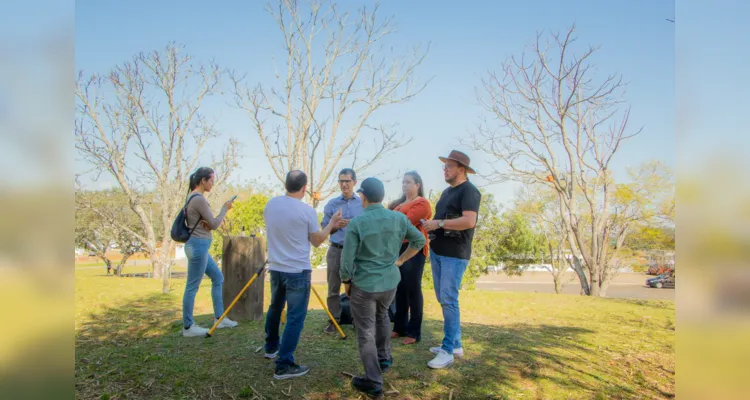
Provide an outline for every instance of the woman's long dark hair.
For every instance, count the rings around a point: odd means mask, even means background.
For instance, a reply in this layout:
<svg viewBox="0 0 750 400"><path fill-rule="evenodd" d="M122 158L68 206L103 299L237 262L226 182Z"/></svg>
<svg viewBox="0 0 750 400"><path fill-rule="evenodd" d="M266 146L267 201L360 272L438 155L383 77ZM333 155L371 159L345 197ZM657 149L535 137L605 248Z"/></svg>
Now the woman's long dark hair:
<svg viewBox="0 0 750 400"><path fill-rule="evenodd" d="M210 179L212 174L214 174L214 170L208 167L199 167L194 173L190 175L189 182L189 189L188 193L192 192L198 186L199 186L204 179L206 180Z"/></svg>
<svg viewBox="0 0 750 400"><path fill-rule="evenodd" d="M424 188L423 181L420 175L415 171L410 171L406 173L405 172L405 176L410 176L418 186L418 197L424 197ZM406 195L404 194L397 200L389 204L389 209L392 210L405 202L406 202Z"/></svg>

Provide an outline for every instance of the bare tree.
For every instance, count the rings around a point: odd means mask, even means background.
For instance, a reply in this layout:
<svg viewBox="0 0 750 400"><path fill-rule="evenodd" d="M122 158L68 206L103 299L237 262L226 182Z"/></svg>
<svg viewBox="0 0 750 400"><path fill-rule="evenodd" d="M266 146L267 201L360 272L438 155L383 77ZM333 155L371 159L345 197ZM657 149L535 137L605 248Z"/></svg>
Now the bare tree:
<svg viewBox="0 0 750 400"><path fill-rule="evenodd" d="M629 107L623 107L622 94L624 87L621 77L612 74L596 81L590 59L598 48L590 47L577 56L573 48L575 44L574 25L564 34L551 34L552 44L542 42L542 35L538 33L530 61L524 53L520 58L510 57L503 65L501 73L490 73L478 95L481 104L489 111L493 121L481 125L470 141L472 147L502 162L490 164L493 172L487 177L496 181L513 180L528 184L548 184L557 194L559 213L574 259L574 267L582 281L586 294L596 296L605 295L615 267L608 263L610 246L609 216L613 185L610 169L612 160L624 141L641 131L628 133Z"/></svg>
<svg viewBox="0 0 750 400"><path fill-rule="evenodd" d="M199 160L204 160L204 147L209 140L222 136L200 110L207 98L217 93L224 72L215 64L195 63L191 56L183 54L184 47L169 43L163 52L142 53L135 55L131 61L121 64L105 75L94 74L87 78L79 72L76 89L77 115L75 128L76 148L80 157L90 165L95 179L102 173L112 176L128 198L130 208L139 216L144 232L130 232L146 246L151 258L154 276L163 278L163 292L169 292L168 275L164 272L169 266L173 244L169 232L173 218L184 202L188 188L188 177L198 166ZM223 154L209 164L217 171L216 184L219 188L237 165L238 145L234 139L229 139L223 147Z"/></svg>
<svg viewBox="0 0 750 400"><path fill-rule="evenodd" d="M283 183L287 170L303 169L309 176L309 192L307 196L314 206L336 191L335 180L339 166L353 167L359 174L372 166L386 154L406 144L409 140L398 134L394 125L369 123L377 111L389 105L408 102L428 85L414 83L414 72L428 53L418 45L407 58L386 52L387 37L394 31L392 18L379 19L377 5L371 10L362 7L355 16L343 11L333 2L312 0L302 8L297 0L280 0L268 5L268 9L280 29L284 39L285 68L282 72L276 71L279 87L256 86L252 89L242 82L244 78L233 74L235 100L238 106L246 111L263 145L265 154L276 177Z"/></svg>

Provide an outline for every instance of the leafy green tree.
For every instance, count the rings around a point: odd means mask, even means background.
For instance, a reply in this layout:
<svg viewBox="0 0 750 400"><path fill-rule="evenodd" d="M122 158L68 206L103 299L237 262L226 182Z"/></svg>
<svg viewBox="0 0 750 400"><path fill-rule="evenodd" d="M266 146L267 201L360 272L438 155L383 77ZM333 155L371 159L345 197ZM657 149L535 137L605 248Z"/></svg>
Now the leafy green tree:
<svg viewBox="0 0 750 400"><path fill-rule="evenodd" d="M638 256L640 252L674 250L674 179L672 171L659 161L649 161L637 167L628 170L629 182L616 185L612 201L612 210L606 227L610 234L611 255L607 261L614 267L632 267L638 264Z"/></svg>
<svg viewBox="0 0 750 400"><path fill-rule="evenodd" d="M498 238L503 228L500 212L500 206L491 194L483 193L474 234L474 238L472 246L472 255L463 278L463 287L469 289L473 289L478 278L488 273L489 267L500 265L500 251L498 245Z"/></svg>
<svg viewBox="0 0 750 400"><path fill-rule="evenodd" d="M270 196L265 193L255 193L246 198L240 197L233 204L232 210L228 212L223 222L219 228L213 231L213 239L210 250L213 257L217 260L221 259L223 247L223 238L226 236L238 236L244 234L246 236L257 235L261 235L265 233L265 223L263 213Z"/></svg>
<svg viewBox="0 0 750 400"><path fill-rule="evenodd" d="M313 268L316 268L326 262L326 256L328 249L328 241L327 241L319 247L311 246L311 263ZM321 223L324 215L321 211L318 214L318 223Z"/></svg>
<svg viewBox="0 0 750 400"><path fill-rule="evenodd" d="M539 238L534 235L527 223L520 214L501 215L501 206L490 193L483 192L472 247L472 255L463 279L463 288L474 289L478 278L488 273L491 267L505 266L505 272L509 274L518 274L522 271L520 266L538 258ZM429 266L425 270L422 282L426 285L432 285L432 275ZM434 214L434 208L439 198L439 193L433 193L430 198Z"/></svg>

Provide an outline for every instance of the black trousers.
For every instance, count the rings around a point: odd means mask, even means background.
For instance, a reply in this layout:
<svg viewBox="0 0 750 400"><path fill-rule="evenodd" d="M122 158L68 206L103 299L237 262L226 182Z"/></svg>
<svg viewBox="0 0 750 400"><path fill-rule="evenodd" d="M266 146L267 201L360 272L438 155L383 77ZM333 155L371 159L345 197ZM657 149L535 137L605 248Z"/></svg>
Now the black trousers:
<svg viewBox="0 0 750 400"><path fill-rule="evenodd" d="M421 286L424 267L426 258L421 249L416 255L400 267L401 280L397 288L396 297L396 311L393 331L399 334L399 336L407 336L421 341L421 328L423 317L423 308L424 304ZM408 244L402 244L401 254L407 249Z"/></svg>

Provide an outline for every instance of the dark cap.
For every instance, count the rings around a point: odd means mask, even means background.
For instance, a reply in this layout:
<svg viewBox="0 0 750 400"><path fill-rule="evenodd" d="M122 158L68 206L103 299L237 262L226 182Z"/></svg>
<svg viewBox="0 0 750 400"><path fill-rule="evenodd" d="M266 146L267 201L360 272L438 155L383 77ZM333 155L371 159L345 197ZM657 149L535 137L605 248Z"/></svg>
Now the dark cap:
<svg viewBox="0 0 750 400"><path fill-rule="evenodd" d="M364 194L367 199L370 203L379 203L383 201L385 195L385 191L383 183L377 178L370 177L361 182L360 188L356 192Z"/></svg>

